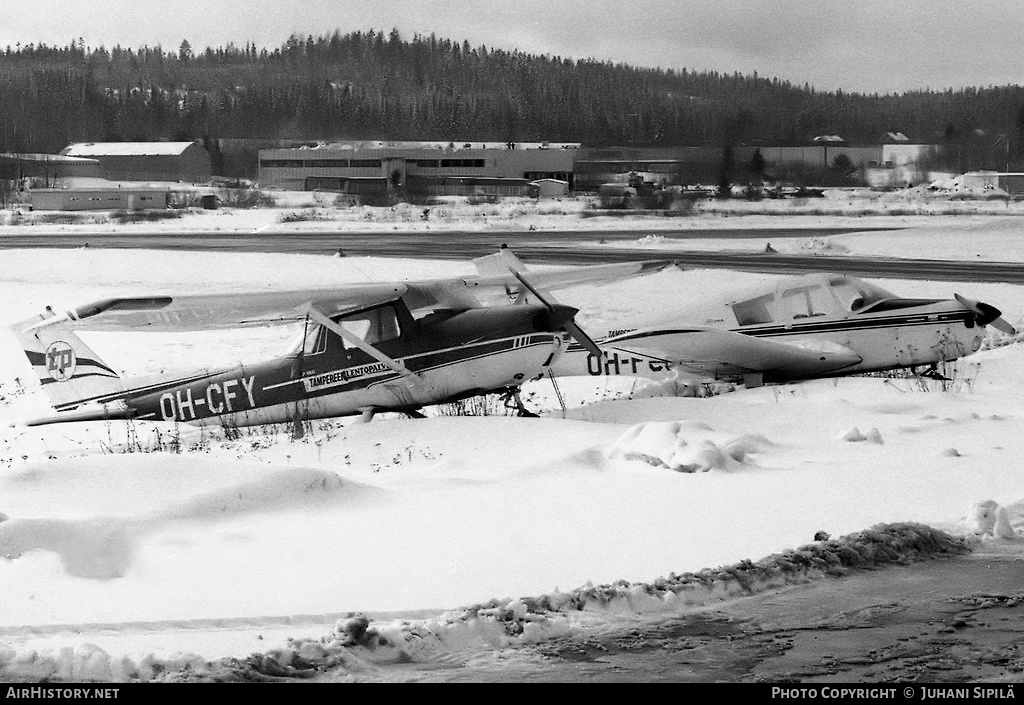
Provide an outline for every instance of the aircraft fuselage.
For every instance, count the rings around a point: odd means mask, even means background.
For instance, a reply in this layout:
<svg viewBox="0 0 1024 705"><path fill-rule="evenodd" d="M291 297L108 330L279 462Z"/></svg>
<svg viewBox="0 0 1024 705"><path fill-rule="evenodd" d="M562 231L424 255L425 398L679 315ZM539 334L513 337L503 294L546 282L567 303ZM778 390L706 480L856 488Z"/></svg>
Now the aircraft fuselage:
<svg viewBox="0 0 1024 705"><path fill-rule="evenodd" d="M721 329L753 338L805 346L809 350L821 349L817 359L790 364L781 363L762 376L764 382L783 382L818 377L837 376L925 365L952 360L971 354L980 348L986 330L976 323L976 314L952 300L942 300L894 310L839 317L808 317L784 322L725 327ZM633 348L676 350L690 346L705 351L692 341L702 334L701 329L682 325L664 325L614 333L598 343L607 352L602 360L590 355L578 345L571 345L552 370L556 375L631 376L665 379L673 370L720 379L741 379L753 370L740 364L718 361L711 355L696 354L690 359L671 359Z"/></svg>
<svg viewBox="0 0 1024 705"><path fill-rule="evenodd" d="M518 386L521 382L540 375L564 348L563 335L551 326L544 306L526 305L440 313L421 321L401 320L401 335L375 344L375 349L403 368L399 370L356 347L343 345L340 338L323 329L312 348L267 361L194 376L130 391L120 397L131 418L196 424L217 423L241 426L360 414L367 410L412 411L425 406Z"/></svg>

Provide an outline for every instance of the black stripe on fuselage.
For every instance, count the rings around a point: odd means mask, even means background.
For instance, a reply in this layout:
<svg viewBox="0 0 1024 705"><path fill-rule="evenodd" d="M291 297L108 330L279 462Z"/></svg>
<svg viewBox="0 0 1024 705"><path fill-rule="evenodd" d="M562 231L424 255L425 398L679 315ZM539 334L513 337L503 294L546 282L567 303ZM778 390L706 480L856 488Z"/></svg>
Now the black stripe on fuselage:
<svg viewBox="0 0 1024 705"><path fill-rule="evenodd" d="M258 377L261 381L259 393L255 400L257 409L340 393L361 390L400 379L403 375L389 368L378 370L337 383L328 384L306 391L305 382L327 375L342 374L347 370L376 365L372 359L366 362L293 379L289 379L292 362L286 359L279 359L231 370L225 370L213 375L203 375L169 384L162 384L140 390L134 389L116 396L126 399L130 406L139 403L147 405L150 401L141 401L141 397L148 396L165 390L180 389L207 379L211 381L235 374ZM411 373L421 373L461 363L536 346L550 346L557 334L525 334L498 340L490 340L405 356L399 359ZM148 412L139 418L156 417L156 412ZM197 418L212 418L221 414L211 414Z"/></svg>
<svg viewBox="0 0 1024 705"><path fill-rule="evenodd" d="M551 344L555 336L553 334L518 336L500 340L491 340L483 343L460 346L402 357L402 362L409 371L416 374L433 371L458 364L540 345L546 346ZM391 382L404 376L390 369L386 372L372 374L348 380L344 383L303 392L309 399L330 394L365 389ZM311 375L307 377L294 380L294 384L303 385L303 379L311 379L320 375ZM523 338L527 339L524 343L516 344Z"/></svg>
<svg viewBox="0 0 1024 705"><path fill-rule="evenodd" d="M222 373L222 372L197 374L186 378L178 378L164 382L163 381L144 386L129 388L122 391L106 393L80 399L54 406L54 410L61 411L72 409L84 403L107 403L113 400L134 398L155 392L192 383L199 380L212 377ZM76 375L75 379L80 377Z"/></svg>
<svg viewBox="0 0 1024 705"><path fill-rule="evenodd" d="M873 318L855 318L824 322L795 322L791 324L776 324L755 328L722 329L730 332L760 338L782 337L800 335L847 332L861 330L871 330L945 324L949 323L966 322L974 315L972 311L966 311L915 314L907 316L892 316ZM613 346L620 343L676 334L689 334L707 332L708 328L679 328L644 331L620 336L598 342L599 345ZM567 351L575 352L583 349L581 345L573 341Z"/></svg>
<svg viewBox="0 0 1024 705"><path fill-rule="evenodd" d="M976 314L967 310L956 312L926 313L919 314L873 318L854 318L837 321L816 322L812 319L806 319L791 324L766 326L757 328L733 329L732 332L758 337L769 337L879 329L914 326L936 325L960 322L966 322Z"/></svg>

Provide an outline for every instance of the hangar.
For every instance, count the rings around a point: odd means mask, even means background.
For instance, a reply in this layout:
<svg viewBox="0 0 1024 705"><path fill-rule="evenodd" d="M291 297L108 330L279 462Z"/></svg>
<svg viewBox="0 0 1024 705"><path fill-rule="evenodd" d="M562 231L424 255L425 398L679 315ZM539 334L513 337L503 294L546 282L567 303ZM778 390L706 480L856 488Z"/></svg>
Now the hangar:
<svg viewBox="0 0 1024 705"><path fill-rule="evenodd" d="M89 178L98 176L99 161L91 159L41 153L0 153L0 209L25 201L25 188L39 185L46 187L56 184L59 179L81 177Z"/></svg>
<svg viewBox="0 0 1024 705"><path fill-rule="evenodd" d="M61 178L78 177L98 177L99 162L95 159L50 154L28 153L1 153L0 158L0 179L12 181L37 178L42 179L45 184L50 184Z"/></svg>
<svg viewBox="0 0 1024 705"><path fill-rule="evenodd" d="M166 181L200 183L209 182L212 173L211 155L199 142L92 142L72 144L61 151L60 155L98 160L99 166L99 176L110 181Z"/></svg>

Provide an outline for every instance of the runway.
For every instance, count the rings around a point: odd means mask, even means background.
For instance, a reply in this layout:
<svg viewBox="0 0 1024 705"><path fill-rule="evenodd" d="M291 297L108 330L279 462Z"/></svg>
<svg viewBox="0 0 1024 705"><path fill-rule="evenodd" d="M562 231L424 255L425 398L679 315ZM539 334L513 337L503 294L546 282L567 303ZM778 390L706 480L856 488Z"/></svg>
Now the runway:
<svg viewBox="0 0 1024 705"><path fill-rule="evenodd" d="M347 256L362 256L466 260L489 254L506 244L526 263L576 265L666 259L688 268L715 268L779 274L796 274L812 271L829 271L865 277L1024 284L1024 263L865 256L799 255L729 250L730 241L818 237L855 231L851 229L816 228L792 230L761 229L657 231L664 239L655 247L623 246L651 233L646 230L598 231L495 231L335 232L299 233L279 231L252 233L218 232L190 232L130 233L88 232L45 234L23 233L0 235L0 249L43 248L72 249L81 247L259 252L332 255L340 251ZM721 251L685 250L687 239L713 239L722 240Z"/></svg>

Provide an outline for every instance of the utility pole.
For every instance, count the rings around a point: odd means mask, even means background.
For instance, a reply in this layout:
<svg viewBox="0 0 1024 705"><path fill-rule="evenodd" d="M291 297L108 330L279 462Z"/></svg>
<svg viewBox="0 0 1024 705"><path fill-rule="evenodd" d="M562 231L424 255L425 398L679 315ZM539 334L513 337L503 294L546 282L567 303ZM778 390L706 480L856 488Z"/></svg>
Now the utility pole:
<svg viewBox="0 0 1024 705"><path fill-rule="evenodd" d="M1005 146L1005 164L1004 173L1009 173L1009 140L1007 135L1001 134L997 140L992 144L991 148L993 155L993 166L995 163L995 159L994 155L995 149L1002 141Z"/></svg>

